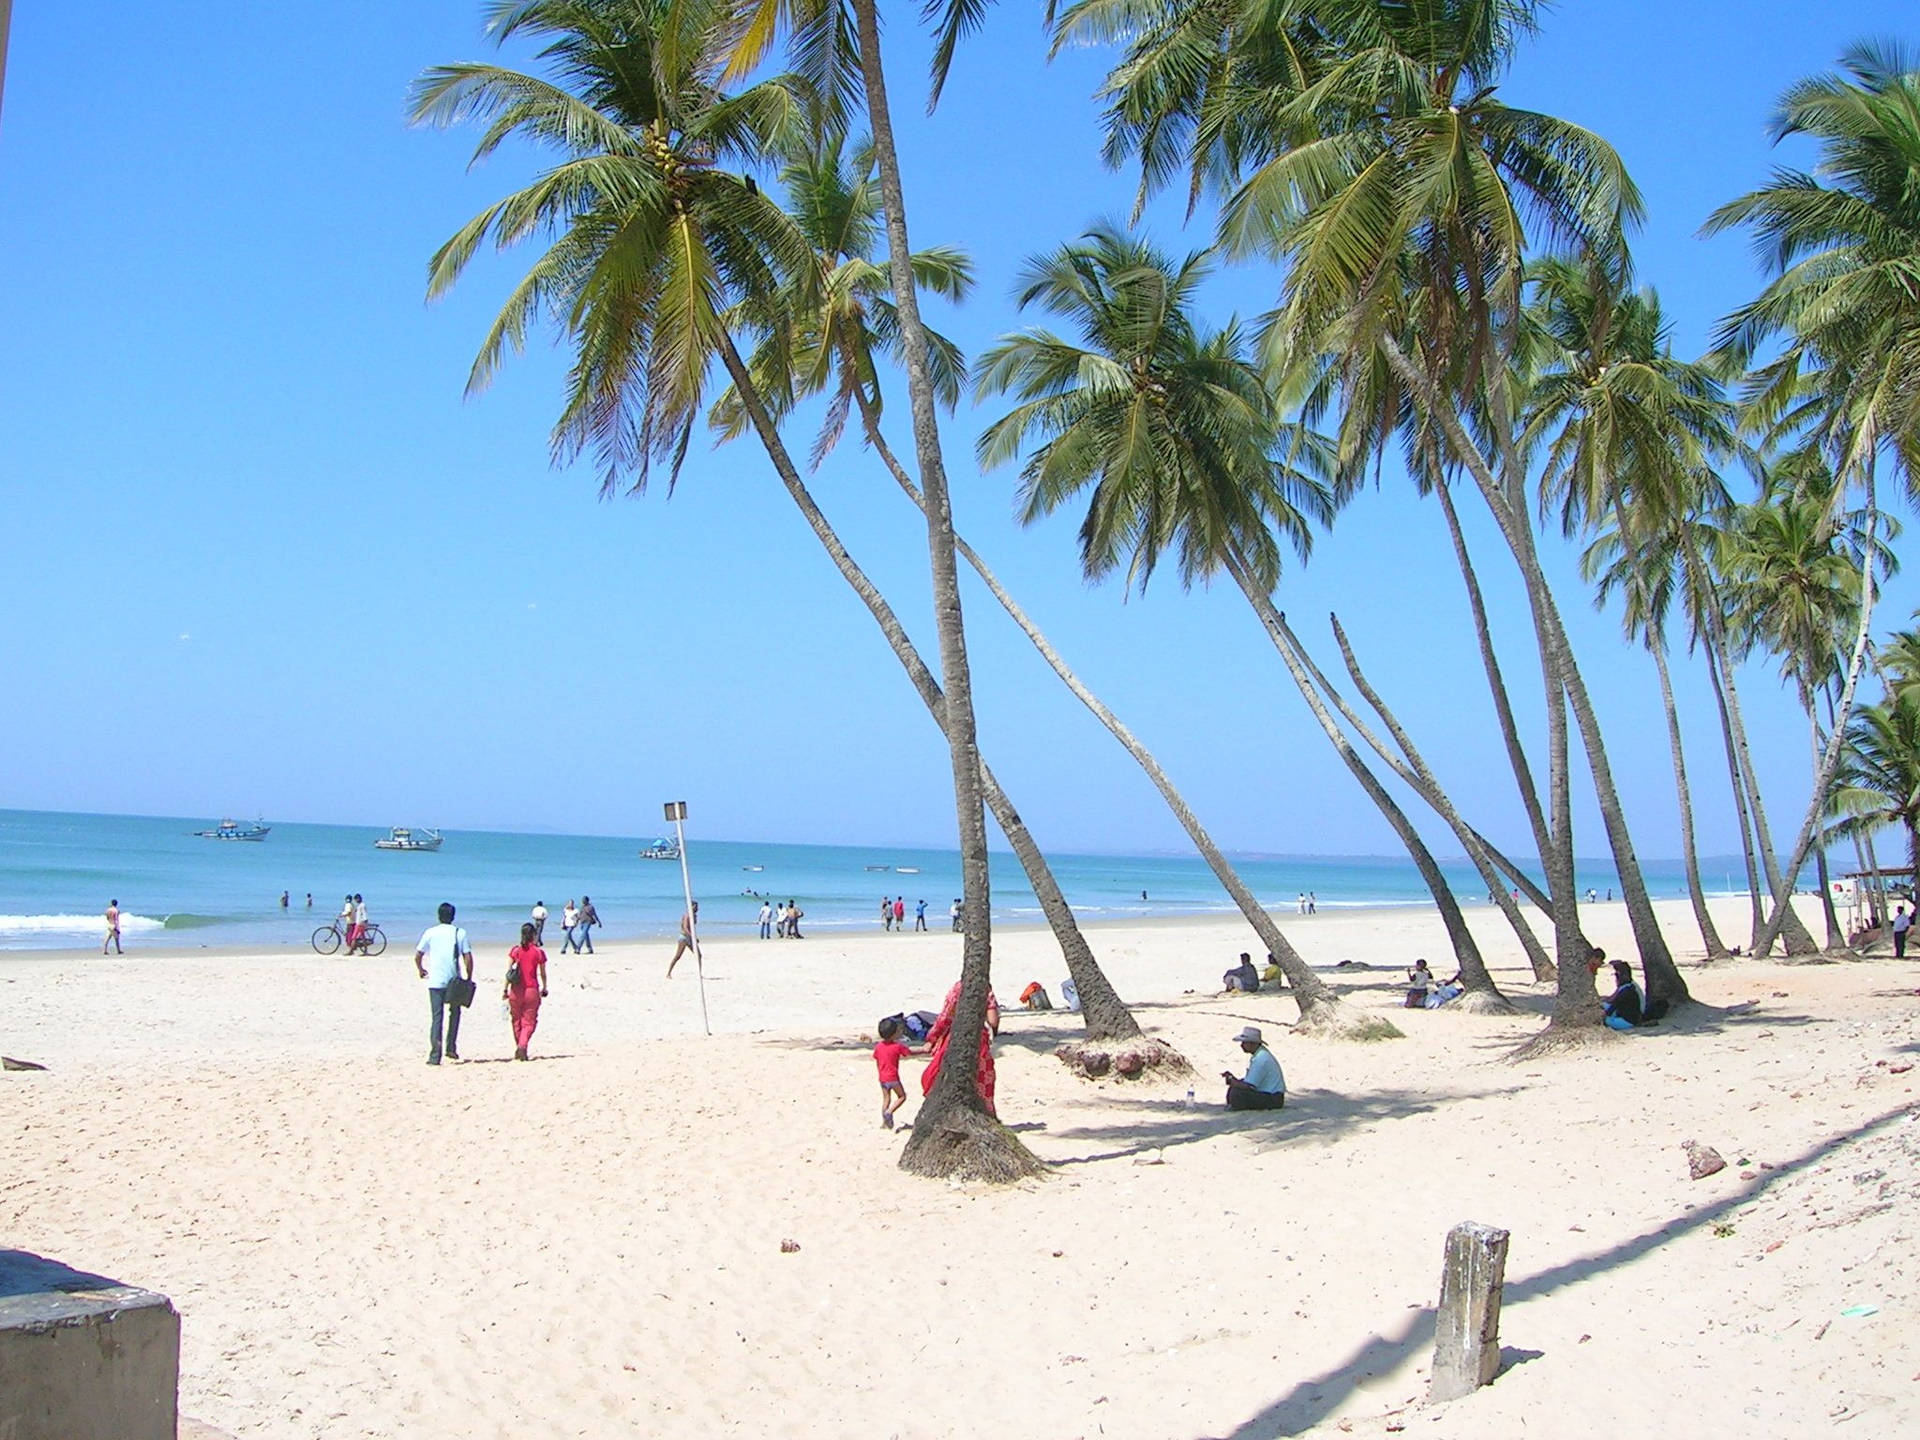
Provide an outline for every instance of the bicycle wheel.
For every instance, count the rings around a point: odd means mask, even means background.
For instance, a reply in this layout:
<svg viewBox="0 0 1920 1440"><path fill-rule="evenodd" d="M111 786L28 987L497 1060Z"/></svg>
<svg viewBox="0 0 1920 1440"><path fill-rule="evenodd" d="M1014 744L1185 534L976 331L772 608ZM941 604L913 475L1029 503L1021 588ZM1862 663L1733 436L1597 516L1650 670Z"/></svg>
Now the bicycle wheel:
<svg viewBox="0 0 1920 1440"><path fill-rule="evenodd" d="M362 939L362 952L369 956L377 956L383 953L387 944L386 936L378 925L369 925Z"/></svg>
<svg viewBox="0 0 1920 1440"><path fill-rule="evenodd" d="M338 930L332 925L317 928L312 937L312 945L317 954L330 955L338 951L342 938Z"/></svg>

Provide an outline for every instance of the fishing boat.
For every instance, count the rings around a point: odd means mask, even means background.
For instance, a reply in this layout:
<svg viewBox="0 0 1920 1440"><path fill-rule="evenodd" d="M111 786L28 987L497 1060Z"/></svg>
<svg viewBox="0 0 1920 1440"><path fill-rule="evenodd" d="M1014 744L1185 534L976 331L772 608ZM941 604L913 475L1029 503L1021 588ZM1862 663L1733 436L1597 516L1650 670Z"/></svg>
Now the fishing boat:
<svg viewBox="0 0 1920 1440"><path fill-rule="evenodd" d="M741 867L744 872L758 873L764 871L764 865L748 865Z"/></svg>
<svg viewBox="0 0 1920 1440"><path fill-rule="evenodd" d="M395 827L390 830L389 836L374 841L375 848L392 851L437 851L443 843L443 836L439 831L427 828L416 831L403 827Z"/></svg>
<svg viewBox="0 0 1920 1440"><path fill-rule="evenodd" d="M890 871L892 867L884 864L876 865L870 864L863 867L866 872L883 872Z"/></svg>
<svg viewBox="0 0 1920 1440"><path fill-rule="evenodd" d="M257 822L245 824L229 819L223 819L216 828L193 833L198 837L232 841L261 841L268 835L271 827Z"/></svg>
<svg viewBox="0 0 1920 1440"><path fill-rule="evenodd" d="M677 861L680 857L680 848L673 839L658 839L638 852L640 858L645 860Z"/></svg>
<svg viewBox="0 0 1920 1440"><path fill-rule="evenodd" d="M896 867L896 873L903 874L920 874L920 867L905 866Z"/></svg>

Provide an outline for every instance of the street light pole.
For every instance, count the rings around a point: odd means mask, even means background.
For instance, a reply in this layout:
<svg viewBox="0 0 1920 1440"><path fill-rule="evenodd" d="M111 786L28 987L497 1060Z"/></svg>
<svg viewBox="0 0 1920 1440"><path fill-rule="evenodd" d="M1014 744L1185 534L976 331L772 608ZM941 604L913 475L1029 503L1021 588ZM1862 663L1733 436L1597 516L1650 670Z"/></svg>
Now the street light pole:
<svg viewBox="0 0 1920 1440"><path fill-rule="evenodd" d="M674 801L663 804L664 817L674 823L677 848L682 871L685 908L683 914L687 924L687 931L696 960L704 1033L711 1035L705 991L703 958L697 935L697 916L694 909L683 824L687 814L686 801Z"/></svg>

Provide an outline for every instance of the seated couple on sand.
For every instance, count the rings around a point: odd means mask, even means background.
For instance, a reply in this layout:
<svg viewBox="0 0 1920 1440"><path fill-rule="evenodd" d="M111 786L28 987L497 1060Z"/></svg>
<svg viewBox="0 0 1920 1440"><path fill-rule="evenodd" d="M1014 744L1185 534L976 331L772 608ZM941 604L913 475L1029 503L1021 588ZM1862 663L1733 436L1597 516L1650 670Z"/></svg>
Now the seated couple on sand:
<svg viewBox="0 0 1920 1440"><path fill-rule="evenodd" d="M1458 971L1452 979L1444 984L1436 986L1426 959L1417 959L1414 966L1408 973L1408 987L1403 1008L1439 1008L1459 997L1465 991L1462 978Z"/></svg>
<svg viewBox="0 0 1920 1440"><path fill-rule="evenodd" d="M1248 952L1240 952L1238 965L1222 975L1223 991L1254 993L1262 988L1263 983L1274 988L1284 988L1284 975L1272 953L1268 955L1265 971L1255 969Z"/></svg>
<svg viewBox="0 0 1920 1440"><path fill-rule="evenodd" d="M1243 1052L1250 1057L1244 1079L1229 1072L1221 1072L1226 1085L1225 1104L1231 1110L1263 1110L1284 1108L1286 1090L1284 1077L1278 1060L1264 1043L1260 1028L1248 1025L1235 1038Z"/></svg>

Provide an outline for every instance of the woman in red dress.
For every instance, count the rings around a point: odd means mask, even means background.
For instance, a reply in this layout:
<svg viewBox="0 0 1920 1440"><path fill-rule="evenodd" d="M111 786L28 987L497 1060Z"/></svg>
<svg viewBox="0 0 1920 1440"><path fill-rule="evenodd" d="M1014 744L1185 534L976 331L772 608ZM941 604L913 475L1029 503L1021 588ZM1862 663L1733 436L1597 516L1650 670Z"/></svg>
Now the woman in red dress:
<svg viewBox="0 0 1920 1440"><path fill-rule="evenodd" d="M515 1060L529 1060L529 1046L537 1025L540 1003L547 993L547 957L537 941L535 927L532 923L522 923L520 944L508 952L511 963L505 996L509 1009L515 1046Z"/></svg>
<svg viewBox="0 0 1920 1440"><path fill-rule="evenodd" d="M989 1114L998 1117L995 1105L995 1069L991 1042L999 1029L1000 1013L996 996L989 990L987 998L986 1023L982 1028L975 1083ZM954 1016L961 990L961 983L956 982L949 992L939 1016L927 1035L931 1057L921 1076L923 1096L930 1093L949 1046Z"/></svg>

